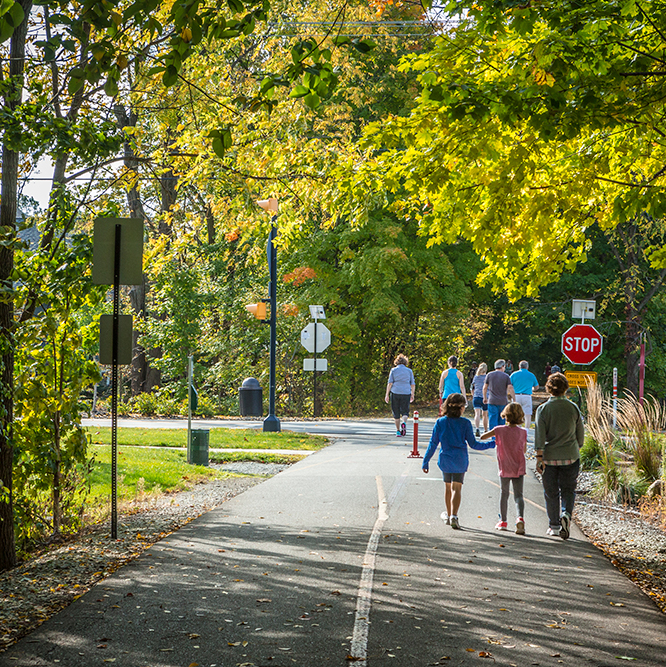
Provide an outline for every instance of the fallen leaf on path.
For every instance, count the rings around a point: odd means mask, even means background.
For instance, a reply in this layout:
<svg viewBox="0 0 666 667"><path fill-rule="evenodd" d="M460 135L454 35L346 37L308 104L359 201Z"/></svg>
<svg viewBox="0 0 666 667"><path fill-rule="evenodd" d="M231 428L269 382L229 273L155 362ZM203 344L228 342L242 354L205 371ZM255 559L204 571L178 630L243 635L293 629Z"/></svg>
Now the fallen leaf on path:
<svg viewBox="0 0 666 667"><path fill-rule="evenodd" d="M228 645L233 647L238 646L242 643L240 641L238 642L228 642Z"/></svg>
<svg viewBox="0 0 666 667"><path fill-rule="evenodd" d="M477 651L473 648L467 648L466 651L469 652L475 652Z"/></svg>
<svg viewBox="0 0 666 667"><path fill-rule="evenodd" d="M331 591L330 595L341 595L341 592L339 590L338 590Z"/></svg>
<svg viewBox="0 0 666 667"><path fill-rule="evenodd" d="M261 598L256 600L257 603L268 603L272 602L272 599L266 598Z"/></svg>
<svg viewBox="0 0 666 667"><path fill-rule="evenodd" d="M191 639L199 638L200 636L200 635L195 633L191 633L187 636Z"/></svg>
<svg viewBox="0 0 666 667"><path fill-rule="evenodd" d="M346 660L350 662L352 662L364 660L364 658L362 657L357 657L353 656L350 654L349 653L346 657Z"/></svg>
<svg viewBox="0 0 666 667"><path fill-rule="evenodd" d="M637 658L626 656L614 656L618 659L630 661L636 661L637 659Z"/></svg>
<svg viewBox="0 0 666 667"><path fill-rule="evenodd" d="M615 603L612 601L610 601L610 605L618 607L623 607L626 606L622 603Z"/></svg>
<svg viewBox="0 0 666 667"><path fill-rule="evenodd" d="M490 652L484 651L480 651L479 653L479 657L484 658L492 658L492 654Z"/></svg>
<svg viewBox="0 0 666 667"><path fill-rule="evenodd" d="M559 653L554 653L556 654L551 654L551 657L561 657L561 654Z"/></svg>
<svg viewBox="0 0 666 667"><path fill-rule="evenodd" d="M194 663L190 663L189 667L199 667L199 663L196 663L192 662Z"/></svg>

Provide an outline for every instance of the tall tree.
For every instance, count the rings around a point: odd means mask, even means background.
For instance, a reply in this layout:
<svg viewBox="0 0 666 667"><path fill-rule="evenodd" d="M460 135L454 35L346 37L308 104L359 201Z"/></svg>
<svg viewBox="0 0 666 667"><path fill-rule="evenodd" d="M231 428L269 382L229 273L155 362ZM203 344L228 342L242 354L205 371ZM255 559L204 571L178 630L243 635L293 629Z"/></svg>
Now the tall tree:
<svg viewBox="0 0 666 667"><path fill-rule="evenodd" d="M647 213L657 220L666 212L666 169L663 122L665 80L663 74L666 5L660 1L642 5L631 0L604 2L519 3L507 0L493 3L451 2L447 6L459 18L430 51L405 59L404 68L418 73L422 89L416 106L407 117L390 117L368 128L362 150L349 157L339 180L348 186L340 201L348 213L361 221L367 192L382 189L395 208L415 216L435 241L450 241L461 236L471 241L486 265L479 279L514 298L532 294L587 257L586 229L596 221L605 229Z"/></svg>

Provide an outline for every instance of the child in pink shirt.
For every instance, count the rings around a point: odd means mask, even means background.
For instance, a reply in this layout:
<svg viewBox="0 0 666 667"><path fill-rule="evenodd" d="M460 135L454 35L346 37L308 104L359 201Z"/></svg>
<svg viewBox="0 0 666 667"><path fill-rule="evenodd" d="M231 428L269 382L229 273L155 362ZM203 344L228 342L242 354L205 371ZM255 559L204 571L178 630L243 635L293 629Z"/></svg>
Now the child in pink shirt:
<svg viewBox="0 0 666 667"><path fill-rule="evenodd" d="M499 521L496 526L496 530L507 530L507 509L510 486L513 486L513 492L516 505L516 534L525 534L523 484L526 469L525 454L527 446L527 431L520 425L524 423L524 411L519 403L509 403L500 414L508 424L501 426L497 426L481 436L480 440L495 437L498 464L501 487Z"/></svg>

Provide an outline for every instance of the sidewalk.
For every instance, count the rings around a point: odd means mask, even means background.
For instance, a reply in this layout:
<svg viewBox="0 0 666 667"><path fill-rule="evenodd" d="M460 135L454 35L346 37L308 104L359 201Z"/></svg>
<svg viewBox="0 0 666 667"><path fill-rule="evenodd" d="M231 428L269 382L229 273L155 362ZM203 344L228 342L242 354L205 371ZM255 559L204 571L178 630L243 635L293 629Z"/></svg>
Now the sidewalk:
<svg viewBox="0 0 666 667"><path fill-rule="evenodd" d="M461 511L462 531L453 531L441 521L443 485L434 465L427 476L420 471L421 460L407 459L409 441L377 436L370 430L343 439L229 501L161 541L0 656L0 665L84 667L112 662L119 667L243 666L393 665L475 664L480 657L491 657L496 665L610 665L625 660L644 667L663 665L666 624L664 616L575 529L569 541L547 538L541 487L531 475L526 477L526 537L493 531L498 499L495 454L472 452L470 471L466 476ZM425 428L420 452L430 432Z"/></svg>

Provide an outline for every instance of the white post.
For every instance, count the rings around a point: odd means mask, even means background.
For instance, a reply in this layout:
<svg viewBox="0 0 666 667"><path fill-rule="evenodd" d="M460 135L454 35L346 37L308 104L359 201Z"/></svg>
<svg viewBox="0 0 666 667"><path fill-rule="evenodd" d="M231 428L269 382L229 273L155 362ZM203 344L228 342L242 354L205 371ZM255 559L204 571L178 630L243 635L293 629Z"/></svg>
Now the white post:
<svg viewBox="0 0 666 667"><path fill-rule="evenodd" d="M613 372L613 429L616 429L617 415L617 393L618 373L618 369L614 367Z"/></svg>

